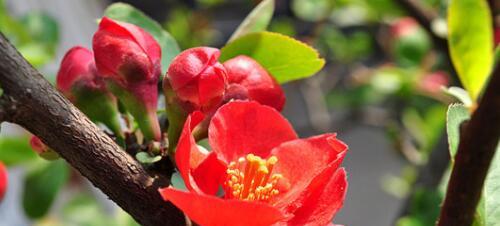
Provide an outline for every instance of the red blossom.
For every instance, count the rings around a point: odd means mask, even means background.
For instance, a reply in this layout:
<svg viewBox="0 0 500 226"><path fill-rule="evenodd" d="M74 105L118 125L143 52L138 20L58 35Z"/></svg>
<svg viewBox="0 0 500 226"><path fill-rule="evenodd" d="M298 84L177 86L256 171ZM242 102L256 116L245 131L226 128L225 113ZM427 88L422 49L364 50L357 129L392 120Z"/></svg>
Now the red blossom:
<svg viewBox="0 0 500 226"><path fill-rule="evenodd" d="M197 110L208 111L213 110L213 108L218 107L222 99L224 93L226 82L226 71L222 65L218 61L221 52L216 48L204 47L196 47L184 51L174 58L164 79L164 85L167 85L166 90L172 88L181 105L185 111L190 112Z"/></svg>
<svg viewBox="0 0 500 226"><path fill-rule="evenodd" d="M95 53L95 57L96 65L100 75L106 79L107 85L134 117L146 138L158 140L160 139L161 134L156 112L158 95L157 85L161 72L161 49L159 45L151 35L139 27L129 23L115 21L105 17L100 22L98 31L94 34L93 41L93 49Z"/></svg>
<svg viewBox="0 0 500 226"><path fill-rule="evenodd" d="M8 179L7 170L5 166L1 161L0 164L0 201L2 201L2 200L5 195L7 189L8 183Z"/></svg>
<svg viewBox="0 0 500 226"><path fill-rule="evenodd" d="M162 197L184 211L189 218L203 226L230 225L234 226L253 225L257 226L278 225L312 225L316 226L329 225L334 216L342 206L347 188L346 173L340 166L348 147L336 138L336 134L325 134L304 139L298 138L289 122L273 108L254 102L234 101L221 106L214 115L209 126L209 141L212 151L207 153L198 148L190 131L204 118L200 112L193 113L187 119L177 147L175 159L181 175L189 191L183 191L170 187L159 189ZM220 185L224 190L224 196L215 196Z"/></svg>
<svg viewBox="0 0 500 226"><path fill-rule="evenodd" d="M223 64L227 71L228 84L228 88L226 92L227 99L233 98L236 99L246 99L253 100L265 105L273 107L279 111L281 111L285 102L285 96L283 90L274 78L256 61L249 57L241 55L227 61Z"/></svg>

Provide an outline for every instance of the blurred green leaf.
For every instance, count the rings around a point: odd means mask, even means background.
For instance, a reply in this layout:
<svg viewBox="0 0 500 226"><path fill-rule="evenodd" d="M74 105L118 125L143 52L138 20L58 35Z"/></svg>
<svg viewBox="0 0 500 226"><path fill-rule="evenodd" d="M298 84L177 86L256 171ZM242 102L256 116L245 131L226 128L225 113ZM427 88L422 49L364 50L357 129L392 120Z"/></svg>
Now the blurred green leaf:
<svg viewBox="0 0 500 226"><path fill-rule="evenodd" d="M422 62L427 53L430 51L432 45L430 39L425 31L421 27L410 34L403 36L396 40L394 47L395 60L402 66L419 66Z"/></svg>
<svg viewBox="0 0 500 226"><path fill-rule="evenodd" d="M22 45L18 46L18 50L23 56L29 62L35 67L39 67L47 63L52 60L54 56L48 48L44 45L40 43L35 41L36 42L31 42L24 45Z"/></svg>
<svg viewBox="0 0 500 226"><path fill-rule="evenodd" d="M464 105L460 104L453 104L449 106L447 113L447 132L448 136L449 150L452 161L454 161L454 158L457 151L460 137L460 127L461 123L470 118L470 115L468 110Z"/></svg>
<svg viewBox="0 0 500 226"><path fill-rule="evenodd" d="M59 40L59 29L57 21L52 17L46 14L36 12L28 14L21 18L22 23L29 33L31 37L35 41L47 46L51 53L55 53L55 48Z"/></svg>
<svg viewBox="0 0 500 226"><path fill-rule="evenodd" d="M24 185L23 198L23 207L27 216L32 219L37 219L43 217L49 210L58 193L65 183L67 182L69 174L69 169L66 163L62 160L51 162L43 162L29 173L26 177Z"/></svg>
<svg viewBox="0 0 500 226"><path fill-rule="evenodd" d="M292 0L291 7L295 15L303 20L315 22L316 21L322 20L328 17L331 13L334 5L334 1L330 0Z"/></svg>
<svg viewBox="0 0 500 226"><path fill-rule="evenodd" d="M279 83L283 83L312 76L322 68L325 62L319 55L315 49L305 44L290 37L276 33L266 32L258 32L249 34L239 38L228 44L221 50L221 55L220 60L225 61L239 55L246 55L256 60L274 76Z"/></svg>
<svg viewBox="0 0 500 226"><path fill-rule="evenodd" d="M448 39L452 61L455 67L461 81L473 100L477 100L488 78L493 62L493 44L492 17L486 0L452 0L448 10L448 20L449 34Z"/></svg>
<svg viewBox="0 0 500 226"><path fill-rule="evenodd" d="M145 152L138 152L135 157L140 162L144 164L151 164L157 162L161 160L162 156L151 156L149 153Z"/></svg>
<svg viewBox="0 0 500 226"><path fill-rule="evenodd" d="M0 138L0 161L4 162L5 164L9 166L31 161L37 158L37 154L32 150L27 137L10 137L4 136Z"/></svg>
<svg viewBox="0 0 500 226"><path fill-rule="evenodd" d="M142 12L130 5L123 3L114 3L105 10L104 15L112 19L113 19L134 24L142 28L151 34L156 40L160 44L162 51L162 74L164 74L168 68L173 58L180 53L180 49L175 39L167 32L155 21L146 15Z"/></svg>
<svg viewBox="0 0 500 226"><path fill-rule="evenodd" d="M257 32L265 30L269 24L273 15L275 4L274 0L264 0L258 4L250 13L238 27L234 33L233 33L228 41L228 43L240 37L253 32Z"/></svg>

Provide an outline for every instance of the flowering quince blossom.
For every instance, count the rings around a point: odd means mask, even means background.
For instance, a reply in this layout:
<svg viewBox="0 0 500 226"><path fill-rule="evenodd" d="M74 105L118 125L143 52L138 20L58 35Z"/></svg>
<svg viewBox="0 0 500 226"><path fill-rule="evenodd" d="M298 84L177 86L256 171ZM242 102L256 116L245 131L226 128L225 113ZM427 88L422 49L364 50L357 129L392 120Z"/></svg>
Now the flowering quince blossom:
<svg viewBox="0 0 500 226"><path fill-rule="evenodd" d="M93 41L93 48L95 55L95 61L99 74L104 77L107 85L113 93L122 102L129 112L133 115L145 137L149 139L159 140L161 136L160 128L156 112L158 95L157 86L158 80L161 74L161 50L159 45L150 34L146 32L141 28L129 23L115 21L103 16L98 31L94 34Z"/></svg>
<svg viewBox="0 0 500 226"><path fill-rule="evenodd" d="M265 105L273 107L278 111L282 111L285 101L285 96L281 87L277 82L258 62L247 56L241 55L226 61L223 65L227 71L228 85L229 83L226 93L227 99L246 99L253 100Z"/></svg>
<svg viewBox="0 0 500 226"><path fill-rule="evenodd" d="M94 122L101 122L107 126L114 134L121 137L121 131L116 98L107 90L104 82L101 77L97 74L97 70L95 65L93 52L83 47L76 46L72 48L67 52L62 61L56 79L56 85L57 89L81 110Z"/></svg>
<svg viewBox="0 0 500 226"><path fill-rule="evenodd" d="M191 131L205 117L199 112L194 112L186 120L176 151L175 160L188 191L184 191L169 187L158 190L164 199L171 202L183 211L193 221L204 226L218 226L223 225L240 226L249 225L256 226L279 225L329 225L336 212L342 207L347 188L346 173L344 169L339 167L347 151L347 146L336 138L336 134L325 134L304 139L299 139L288 121L276 109L251 101L232 101L219 108L213 116L209 125L208 138L212 151L208 152L198 148ZM216 195L220 185L224 191L224 195Z"/></svg>
<svg viewBox="0 0 500 226"><path fill-rule="evenodd" d="M169 90L172 89L178 100L176 104L180 104L184 111L189 112L200 110L204 112L212 110L220 105L225 89L227 72L223 66L218 61L221 52L217 48L203 47L196 47L184 51L174 58L164 79L164 85L165 95L170 97Z"/></svg>
<svg viewBox="0 0 500 226"><path fill-rule="evenodd" d="M1 202L6 192L8 183L7 170L5 166L1 161L0 164L0 200Z"/></svg>

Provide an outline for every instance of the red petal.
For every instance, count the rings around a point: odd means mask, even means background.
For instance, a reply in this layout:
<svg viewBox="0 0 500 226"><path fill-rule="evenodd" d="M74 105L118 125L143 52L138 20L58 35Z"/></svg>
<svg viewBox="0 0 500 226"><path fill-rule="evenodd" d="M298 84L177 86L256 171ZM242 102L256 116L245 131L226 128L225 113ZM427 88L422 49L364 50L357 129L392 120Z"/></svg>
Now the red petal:
<svg viewBox="0 0 500 226"><path fill-rule="evenodd" d="M287 208L287 210L293 212L296 208L300 207L300 202L296 201L304 192L314 178L327 169L336 170L342 162L348 147L336 138L336 134L324 134L304 139L300 139L284 143L277 148L273 149L272 154L278 158L274 171L283 175L284 179L282 179L284 192L277 197L275 205L280 207Z"/></svg>
<svg viewBox="0 0 500 226"><path fill-rule="evenodd" d="M204 160L204 161L199 164L199 166L192 171L192 176L201 190L210 195L215 195L217 192L220 186L224 181L226 173L227 167L225 163L218 159L216 153L212 152Z"/></svg>
<svg viewBox="0 0 500 226"><path fill-rule="evenodd" d="M231 226L246 226L250 225L255 226L268 226L287 217L279 210L267 204L259 202L251 202L236 200L227 200L216 197L186 192L170 188L165 188L159 190L164 200L171 202L179 208L191 219L200 225L207 226L220 226L224 225Z"/></svg>
<svg viewBox="0 0 500 226"><path fill-rule="evenodd" d="M297 136L289 122L277 111L269 106L261 105L256 102L236 101L226 104L218 109L212 119L209 128L209 142L211 146L221 159L227 162L234 161L238 158L250 153L263 157L267 157L273 148L284 142L296 139Z"/></svg>
<svg viewBox="0 0 500 226"><path fill-rule="evenodd" d="M300 226L307 225L312 226L321 225L325 225L331 222L334 216L343 205L348 185L347 186L346 171L341 167L332 173L327 170L317 177L313 183L308 188L309 192L308 196L304 201L301 207L294 212L294 216L288 223L289 226Z"/></svg>
<svg viewBox="0 0 500 226"><path fill-rule="evenodd" d="M218 159L216 153L211 153L209 154L199 149L192 134L192 129L202 121L204 117L201 112L197 111L187 117L183 130L180 136L176 151L175 157L177 166L187 188L191 191L199 193L212 194L216 194L220 185L222 184L226 169L226 165Z"/></svg>

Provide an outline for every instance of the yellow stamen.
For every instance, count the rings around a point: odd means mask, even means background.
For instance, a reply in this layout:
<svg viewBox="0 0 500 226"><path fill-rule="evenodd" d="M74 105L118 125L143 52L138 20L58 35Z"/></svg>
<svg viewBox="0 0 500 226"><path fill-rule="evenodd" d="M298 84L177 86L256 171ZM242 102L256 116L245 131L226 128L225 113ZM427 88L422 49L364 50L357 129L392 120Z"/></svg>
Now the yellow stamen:
<svg viewBox="0 0 500 226"><path fill-rule="evenodd" d="M237 162L232 162L228 165L227 174L227 178L225 184L225 189L226 197L229 198L252 201L263 201L268 202L273 197L279 194L279 190L276 188L279 181L284 177L280 174L272 174L273 169L278 160L276 156L272 156L266 160L252 154L248 154L245 158L239 158Z"/></svg>

